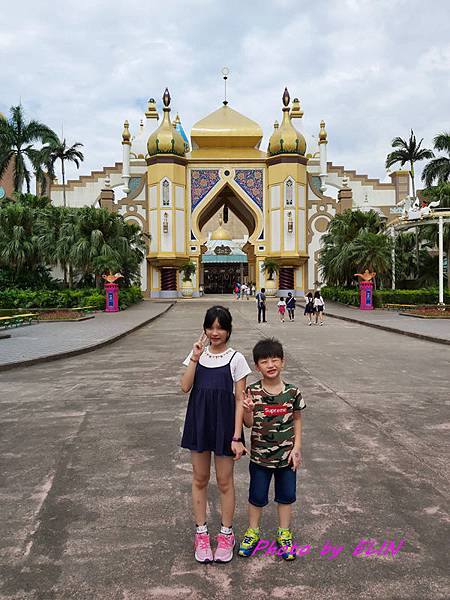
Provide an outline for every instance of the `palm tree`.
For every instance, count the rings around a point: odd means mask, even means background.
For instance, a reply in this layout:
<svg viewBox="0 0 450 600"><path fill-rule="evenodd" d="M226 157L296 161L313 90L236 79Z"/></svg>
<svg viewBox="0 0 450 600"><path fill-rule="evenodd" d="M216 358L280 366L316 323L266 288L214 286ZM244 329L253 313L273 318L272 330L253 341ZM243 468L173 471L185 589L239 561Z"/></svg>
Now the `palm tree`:
<svg viewBox="0 0 450 600"><path fill-rule="evenodd" d="M392 242L390 237L385 234L378 234L362 230L353 242L351 256L353 265L355 265L358 270L367 269L376 273L381 281L391 270L391 247Z"/></svg>
<svg viewBox="0 0 450 600"><path fill-rule="evenodd" d="M13 271L16 277L26 269L31 270L40 263L41 254L36 234L34 230L35 218L35 211L32 207L17 203L9 203L0 209L0 263Z"/></svg>
<svg viewBox="0 0 450 600"><path fill-rule="evenodd" d="M26 183L27 192L30 193L30 184L31 176L30 171L27 165L27 160L34 161L33 146L34 142L41 142L45 139L52 140L56 138L56 134L48 127L39 121L33 120L25 122L22 105L10 107L11 118L8 120L4 119L0 119L0 179L12 161L13 165L13 176L14 190L21 193L24 182Z"/></svg>
<svg viewBox="0 0 450 600"><path fill-rule="evenodd" d="M366 212L357 210L353 211L349 209L336 216L331 220L327 231L322 238L322 247L319 258L319 264L324 278L329 285L337 285L350 286L354 280L355 266L355 256L354 247L355 241L361 233L370 233L374 235L382 235L384 226L377 212L373 211Z"/></svg>
<svg viewBox="0 0 450 600"><path fill-rule="evenodd" d="M414 163L426 159L434 158L434 154L430 149L421 148L423 137L417 145L417 142L412 128L409 140L407 141L399 137L393 138L391 145L397 149L387 155L385 166L389 168L398 162L403 167L406 163L410 163L410 173L412 184L413 196L416 196L414 167Z"/></svg>
<svg viewBox="0 0 450 600"><path fill-rule="evenodd" d="M43 183L48 178L53 181L54 175L54 164L59 160L61 164L61 169L63 189L63 206L66 207L65 169L65 162L68 161L75 163L76 167L79 168L80 164L84 159L84 154L78 149L84 146L80 143L76 143L69 147L67 146L66 139L61 140L57 137L51 137L43 140L46 144L38 152L33 155L36 173L36 177ZM41 168L44 167L45 171Z"/></svg>
<svg viewBox="0 0 450 600"><path fill-rule="evenodd" d="M422 174L422 179L425 183L427 187L431 187L436 179L439 184L450 181L450 132L444 132L439 134L434 138L433 142L435 150L441 152L447 152L448 157L443 156L435 158L426 165Z"/></svg>

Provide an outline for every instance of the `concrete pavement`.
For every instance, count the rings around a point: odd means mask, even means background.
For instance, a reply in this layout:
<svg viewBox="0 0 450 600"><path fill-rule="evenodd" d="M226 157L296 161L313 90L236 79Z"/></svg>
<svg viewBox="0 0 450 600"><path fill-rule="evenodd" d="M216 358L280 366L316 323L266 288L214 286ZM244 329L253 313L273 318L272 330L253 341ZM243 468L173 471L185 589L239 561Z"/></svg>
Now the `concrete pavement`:
<svg viewBox="0 0 450 600"><path fill-rule="evenodd" d="M14 367L33 364L66 357L94 350L117 340L145 324L150 322L172 307L172 302L160 302L144 301L117 313L96 312L94 319L77 322L46 323L42 322L9 330L10 340L1 342L0 349L0 371Z"/></svg>
<svg viewBox="0 0 450 600"><path fill-rule="evenodd" d="M224 599L234 597L333 599L444 600L450 596L446 551L449 535L449 469L450 387L448 377L450 348L330 318L323 327L307 327L302 318L280 325L270 305L268 324L257 326L254 303L228 302L234 317L233 347L242 351L250 362L252 345L263 335L276 335L284 342L287 356L285 379L300 384L308 407L303 414L303 467L298 476L298 498L293 525L297 542L311 547L311 553L289 565L274 557L237 558L227 565L200 566L193 560L190 497L191 470L188 452L178 447L188 397L179 391L181 363L199 332L208 301L180 302L164 316L114 344L88 354L0 373L0 500L0 599L31 600L144 600L148 598ZM397 556L351 556L361 538L406 541ZM234 528L241 535L246 525L248 463L245 458L236 465L237 507ZM220 525L217 487L211 482L208 522L213 535ZM264 511L263 534L271 540L277 530L273 503ZM319 555L326 541L344 547L336 559Z"/></svg>

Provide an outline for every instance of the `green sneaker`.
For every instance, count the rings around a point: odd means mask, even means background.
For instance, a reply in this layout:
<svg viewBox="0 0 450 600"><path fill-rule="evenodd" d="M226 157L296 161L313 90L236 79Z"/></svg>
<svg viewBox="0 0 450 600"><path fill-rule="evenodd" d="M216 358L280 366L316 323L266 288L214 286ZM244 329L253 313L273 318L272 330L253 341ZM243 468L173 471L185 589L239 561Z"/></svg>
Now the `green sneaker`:
<svg viewBox="0 0 450 600"><path fill-rule="evenodd" d="M239 548L238 555L244 557L248 557L252 553L260 539L260 530L258 529L248 528L245 533L242 541Z"/></svg>
<svg viewBox="0 0 450 600"><path fill-rule="evenodd" d="M296 556L296 551L293 547L293 539L292 532L288 529L278 528L277 533L276 541L278 546L284 548L284 552L280 556L285 560L295 560Z"/></svg>

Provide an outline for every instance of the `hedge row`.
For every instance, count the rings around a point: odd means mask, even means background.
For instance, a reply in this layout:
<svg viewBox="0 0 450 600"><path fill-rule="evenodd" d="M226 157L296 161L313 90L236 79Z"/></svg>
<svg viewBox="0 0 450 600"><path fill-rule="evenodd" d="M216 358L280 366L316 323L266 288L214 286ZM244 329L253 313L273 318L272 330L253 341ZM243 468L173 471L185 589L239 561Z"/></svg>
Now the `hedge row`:
<svg viewBox="0 0 450 600"><path fill-rule="evenodd" d="M407 290L374 290L374 307L381 307L386 304L403 304L426 305L434 305L438 303L438 288L423 288L425 289ZM358 289L354 288L350 289L334 287L325 287L320 290L323 298L350 305L359 306L360 300L360 294ZM450 305L450 292L447 288L444 292L444 302Z"/></svg>
<svg viewBox="0 0 450 600"><path fill-rule="evenodd" d="M0 292L0 308L8 309L15 308L69 308L87 306L93 306L98 310L103 310L105 307L105 293L99 289L95 288L86 288L84 289L44 290L31 290L7 289ZM123 309L132 304L142 300L142 291L138 286L127 288L119 289L119 307Z"/></svg>

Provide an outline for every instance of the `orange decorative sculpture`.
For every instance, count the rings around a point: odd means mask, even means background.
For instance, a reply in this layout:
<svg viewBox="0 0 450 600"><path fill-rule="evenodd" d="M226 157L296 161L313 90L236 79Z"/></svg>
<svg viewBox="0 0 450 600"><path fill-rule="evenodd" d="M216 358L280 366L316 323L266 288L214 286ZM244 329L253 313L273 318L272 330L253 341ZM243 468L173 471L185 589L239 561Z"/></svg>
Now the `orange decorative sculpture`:
<svg viewBox="0 0 450 600"><path fill-rule="evenodd" d="M358 276L363 280L367 282L371 281L376 275L376 272L370 272L368 271L370 270L366 269L363 274L358 274L360 273L354 274L354 276Z"/></svg>
<svg viewBox="0 0 450 600"><path fill-rule="evenodd" d="M112 274L104 275L102 275L103 279L104 279L109 283L113 283L120 278L124 277L123 276L122 274L118 273L117 273L113 275Z"/></svg>

